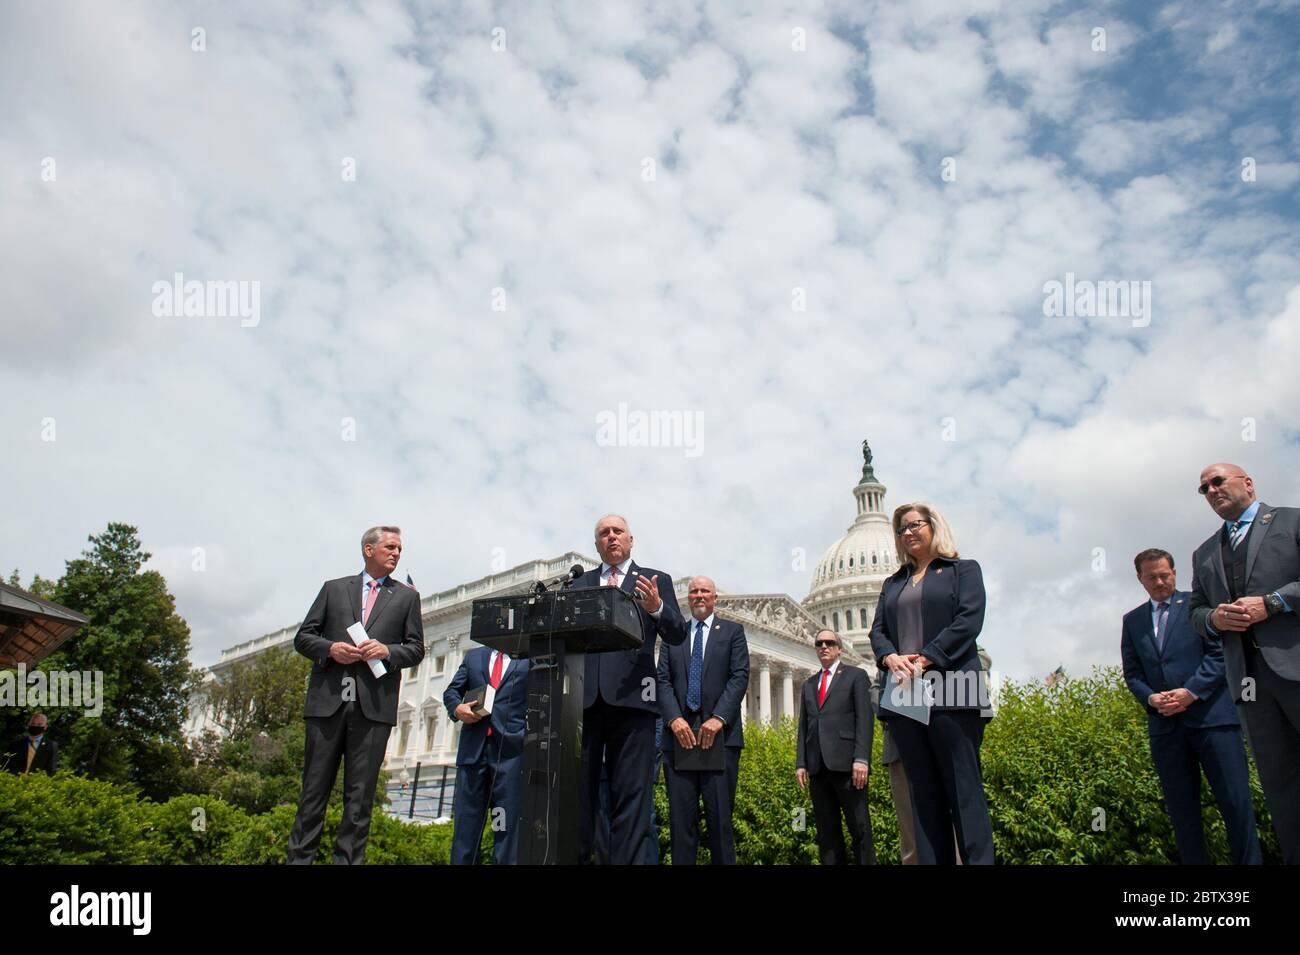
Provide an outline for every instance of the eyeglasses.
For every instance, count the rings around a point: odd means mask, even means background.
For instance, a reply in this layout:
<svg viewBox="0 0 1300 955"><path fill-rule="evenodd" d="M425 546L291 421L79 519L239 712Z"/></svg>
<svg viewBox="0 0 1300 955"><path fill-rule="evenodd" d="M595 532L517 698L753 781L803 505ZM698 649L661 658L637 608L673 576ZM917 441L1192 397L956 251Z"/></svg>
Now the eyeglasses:
<svg viewBox="0 0 1300 955"><path fill-rule="evenodd" d="M1213 478L1207 482L1201 483L1197 489L1199 494L1206 495L1210 487L1217 489L1228 481L1241 476L1241 475L1224 476L1220 475Z"/></svg>
<svg viewBox="0 0 1300 955"><path fill-rule="evenodd" d="M921 519L909 523L903 526L896 531L898 536L902 536L910 532L914 533L918 532L921 527L931 523L927 520Z"/></svg>
<svg viewBox="0 0 1300 955"><path fill-rule="evenodd" d="M818 648L829 647L838 647L839 645L838 641L824 640L817 640L814 645Z"/></svg>

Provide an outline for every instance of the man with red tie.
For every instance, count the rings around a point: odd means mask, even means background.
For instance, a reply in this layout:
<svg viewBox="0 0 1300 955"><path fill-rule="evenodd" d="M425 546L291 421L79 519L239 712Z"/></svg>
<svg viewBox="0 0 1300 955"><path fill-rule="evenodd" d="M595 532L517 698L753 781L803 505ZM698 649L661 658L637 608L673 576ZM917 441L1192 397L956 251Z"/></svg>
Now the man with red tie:
<svg viewBox="0 0 1300 955"><path fill-rule="evenodd" d="M399 669L419 664L425 652L419 594L393 577L402 549L400 529L389 525L368 528L362 538L364 573L327 581L306 615L294 640L294 648L312 661L305 708L306 740L302 794L287 848L288 864L311 864L322 834L325 811L341 760L344 767L343 812L333 853L335 864L363 864L376 787L391 729L396 723L399 689ZM362 642L355 643L348 629L358 622L366 633Z"/></svg>
<svg viewBox="0 0 1300 955"><path fill-rule="evenodd" d="M521 783L520 773L527 697L528 659L512 659L508 654L482 647L469 650L442 697L451 719L463 723L456 759L457 772L453 801L453 837L450 862L454 865L471 865L478 861L480 840L490 807L495 864L515 864L517 855ZM493 687L491 713L481 718L465 700L471 690L485 686Z"/></svg>
<svg viewBox="0 0 1300 955"><path fill-rule="evenodd" d="M796 752L796 777L800 788L811 792L821 864L846 864L849 860L843 839L841 811L849 826L854 860L860 865L876 863L868 806L867 788L873 729L869 682L865 670L840 662L841 644L836 632L825 628L815 635L815 649L822 668L805 682L802 689Z"/></svg>

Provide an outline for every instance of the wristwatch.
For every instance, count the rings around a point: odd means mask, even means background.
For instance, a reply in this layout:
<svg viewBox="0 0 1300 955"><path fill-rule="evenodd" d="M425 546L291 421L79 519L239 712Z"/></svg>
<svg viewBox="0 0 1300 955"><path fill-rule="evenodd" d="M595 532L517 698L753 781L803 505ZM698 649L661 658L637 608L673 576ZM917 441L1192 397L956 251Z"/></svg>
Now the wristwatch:
<svg viewBox="0 0 1300 955"><path fill-rule="evenodd" d="M1280 596L1275 592L1264 597L1264 601L1269 617L1285 611L1285 606Z"/></svg>

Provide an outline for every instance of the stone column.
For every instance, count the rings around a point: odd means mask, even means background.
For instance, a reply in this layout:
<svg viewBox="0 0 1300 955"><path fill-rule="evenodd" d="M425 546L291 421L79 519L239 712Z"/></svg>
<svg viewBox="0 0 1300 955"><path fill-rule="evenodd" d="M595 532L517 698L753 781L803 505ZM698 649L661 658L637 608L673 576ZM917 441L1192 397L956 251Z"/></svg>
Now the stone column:
<svg viewBox="0 0 1300 955"><path fill-rule="evenodd" d="M771 693L771 659L763 656L760 666L760 682L759 686L760 696L760 722L765 725L770 725L772 720Z"/></svg>
<svg viewBox="0 0 1300 955"><path fill-rule="evenodd" d="M795 717L793 681L793 667L789 665L783 665L781 669L782 673L782 716Z"/></svg>
<svg viewBox="0 0 1300 955"><path fill-rule="evenodd" d="M448 638L448 651L447 658L444 668L444 681L449 682L460 663L460 636L452 633ZM441 754L444 761L454 761L455 749L453 743L455 722L449 715L445 721L446 727L443 732L443 741L441 747Z"/></svg>

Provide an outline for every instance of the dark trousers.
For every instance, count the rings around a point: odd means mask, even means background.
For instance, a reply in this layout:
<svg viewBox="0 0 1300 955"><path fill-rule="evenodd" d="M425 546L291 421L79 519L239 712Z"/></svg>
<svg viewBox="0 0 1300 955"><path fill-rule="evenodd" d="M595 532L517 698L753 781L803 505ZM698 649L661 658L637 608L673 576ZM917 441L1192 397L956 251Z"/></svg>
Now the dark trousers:
<svg viewBox="0 0 1300 955"><path fill-rule="evenodd" d="M841 813L848 824L852 849L852 860L861 865L875 865L876 859L868 806L867 788L857 789L852 785L852 773L848 771L833 771L824 768L817 772L809 774L809 790L813 805L818 845L821 865L847 865L851 858L846 850L841 822Z"/></svg>
<svg viewBox="0 0 1300 955"><path fill-rule="evenodd" d="M582 863L590 862L594 848L595 816L599 812L602 763L608 777L609 799L609 863L615 865L639 864L645 860L645 840L650 839L650 823L653 806L653 787L651 783L655 750L654 742L655 714L650 711L610 705L598 698L594 705L583 712L583 780L579 840L579 858Z"/></svg>
<svg viewBox="0 0 1300 955"><path fill-rule="evenodd" d="M521 758L503 760L495 766L486 755L472 765L458 766L453 801L453 836L450 861L452 865L472 865L478 861L481 835L491 807L494 847L493 858L496 865L514 865L517 859L521 780Z"/></svg>
<svg viewBox="0 0 1300 955"><path fill-rule="evenodd" d="M1245 654L1246 674L1254 679L1255 700L1238 703L1238 710L1243 719L1284 861L1288 864L1300 864L1300 683L1279 677L1267 664L1257 650L1248 647ZM1224 639L1249 639L1248 635L1229 634Z"/></svg>
<svg viewBox="0 0 1300 955"><path fill-rule="evenodd" d="M1201 771L1203 767L1223 817L1234 864L1261 864L1262 860L1252 803L1247 762L1240 728L1228 726L1194 729L1184 726L1180 720L1169 733L1150 736L1151 753L1174 828L1181 863L1203 865L1209 862L1204 832L1201 805Z"/></svg>
<svg viewBox="0 0 1300 955"><path fill-rule="evenodd" d="M326 806L336 778L340 760L344 766L343 812L335 843L332 861L336 864L363 864L378 776L383 761L391 726L367 719L356 702L346 702L330 717L306 717L306 741L302 789L299 805L287 846L287 864L312 864L322 833Z"/></svg>
<svg viewBox="0 0 1300 955"><path fill-rule="evenodd" d="M609 865L610 803L608 777L603 765L599 790L599 809L596 816L594 838L596 864ZM659 861L658 826L653 797L653 789L657 782L663 759L662 751L656 748L650 783L652 793L650 802L651 814L649 826L640 855L642 865L657 865Z"/></svg>
<svg viewBox="0 0 1300 955"><path fill-rule="evenodd" d="M890 729L907 774L911 790L918 865L954 864L958 858L952 835L955 827L964 864L994 864L993 832L981 776L979 752L985 725L977 710L932 710L929 726L902 716L890 719Z"/></svg>
<svg viewBox="0 0 1300 955"><path fill-rule="evenodd" d="M696 865L698 852L700 803L702 799L708 831L712 863L734 865L736 861L732 817L734 803L733 766L738 767L741 750L737 747L726 747L726 764L724 769L710 772L694 771L678 771L672 767L672 751L666 752L664 766L670 818L672 861L674 865ZM723 745L720 738L714 745Z"/></svg>

